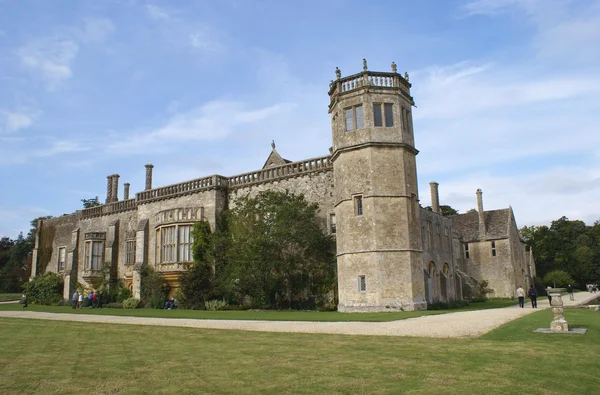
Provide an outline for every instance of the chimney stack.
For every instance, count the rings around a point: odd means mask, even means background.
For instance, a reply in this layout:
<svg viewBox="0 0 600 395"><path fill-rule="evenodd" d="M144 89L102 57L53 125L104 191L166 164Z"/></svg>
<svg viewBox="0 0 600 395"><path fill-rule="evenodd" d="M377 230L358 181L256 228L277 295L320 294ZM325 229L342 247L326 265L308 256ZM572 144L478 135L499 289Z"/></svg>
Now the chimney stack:
<svg viewBox="0 0 600 395"><path fill-rule="evenodd" d="M105 203L109 203L112 202L112 175L108 175L110 176L107 176L107 194Z"/></svg>
<svg viewBox="0 0 600 395"><path fill-rule="evenodd" d="M145 165L146 169L145 189L145 190L149 190L152 189L152 170L154 166L151 164L147 164Z"/></svg>
<svg viewBox="0 0 600 395"><path fill-rule="evenodd" d="M118 194L119 176L120 178L119 174L114 174L112 177L112 201L114 202L118 201Z"/></svg>
<svg viewBox="0 0 600 395"><path fill-rule="evenodd" d="M124 183L124 200L128 200L129 199L129 195L130 183Z"/></svg>
<svg viewBox="0 0 600 395"><path fill-rule="evenodd" d="M430 185L431 203L432 211L436 213L441 214L441 211L439 203L439 198L438 183L434 181L433 181L429 183Z"/></svg>
<svg viewBox="0 0 600 395"><path fill-rule="evenodd" d="M479 235L480 239L485 239L486 237L486 233L484 215L483 207L482 194L483 194L481 189L477 189L477 205L478 209L479 225Z"/></svg>

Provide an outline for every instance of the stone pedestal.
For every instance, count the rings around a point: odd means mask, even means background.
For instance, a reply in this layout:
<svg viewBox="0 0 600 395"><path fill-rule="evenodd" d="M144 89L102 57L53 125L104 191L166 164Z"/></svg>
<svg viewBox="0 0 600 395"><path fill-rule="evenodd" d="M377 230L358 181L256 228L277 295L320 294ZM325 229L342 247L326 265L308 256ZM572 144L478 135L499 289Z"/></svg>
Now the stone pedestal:
<svg viewBox="0 0 600 395"><path fill-rule="evenodd" d="M550 326L552 332L569 332L568 324L564 317L563 312L563 302L561 298L561 292L566 290L563 288L553 288L548 292L552 298L551 304L553 315L553 319Z"/></svg>

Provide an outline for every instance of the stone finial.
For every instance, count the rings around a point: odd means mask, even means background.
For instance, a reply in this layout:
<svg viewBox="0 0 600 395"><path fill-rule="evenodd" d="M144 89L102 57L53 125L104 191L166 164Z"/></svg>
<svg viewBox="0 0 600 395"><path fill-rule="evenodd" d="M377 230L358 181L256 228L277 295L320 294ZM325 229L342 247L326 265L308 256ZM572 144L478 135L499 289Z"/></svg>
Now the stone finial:
<svg viewBox="0 0 600 395"><path fill-rule="evenodd" d="M272 149L275 149L276 146L274 141L273 139L271 145Z"/></svg>
<svg viewBox="0 0 600 395"><path fill-rule="evenodd" d="M392 61L391 68L393 73L397 73L397 66L394 61L393 63Z"/></svg>
<svg viewBox="0 0 600 395"><path fill-rule="evenodd" d="M365 71L365 73L368 69L367 65L367 61L364 57L363 59L363 71Z"/></svg>
<svg viewBox="0 0 600 395"><path fill-rule="evenodd" d="M405 71L404 75L404 79L408 82L409 80L409 76L408 72Z"/></svg>
<svg viewBox="0 0 600 395"><path fill-rule="evenodd" d="M337 67L336 66L335 72L336 78L339 79L341 78L341 72L339 68Z"/></svg>
<svg viewBox="0 0 600 395"><path fill-rule="evenodd" d="M151 164L147 164L145 165L146 169L145 188L145 190L149 190L152 189L152 170L154 166Z"/></svg>

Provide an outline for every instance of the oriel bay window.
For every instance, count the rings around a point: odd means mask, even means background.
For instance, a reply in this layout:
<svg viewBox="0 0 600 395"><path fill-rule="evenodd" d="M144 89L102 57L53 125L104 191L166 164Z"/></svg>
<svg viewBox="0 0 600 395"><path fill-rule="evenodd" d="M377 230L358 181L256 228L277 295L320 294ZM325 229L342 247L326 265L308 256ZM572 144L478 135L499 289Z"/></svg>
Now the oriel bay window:
<svg viewBox="0 0 600 395"><path fill-rule="evenodd" d="M163 226L156 229L156 263L192 262L193 258L192 253L192 248L193 238L191 234L192 224L178 224L176 225Z"/></svg>
<svg viewBox="0 0 600 395"><path fill-rule="evenodd" d="M85 242L85 267L89 270L100 270L103 264L104 246L104 241L89 240Z"/></svg>

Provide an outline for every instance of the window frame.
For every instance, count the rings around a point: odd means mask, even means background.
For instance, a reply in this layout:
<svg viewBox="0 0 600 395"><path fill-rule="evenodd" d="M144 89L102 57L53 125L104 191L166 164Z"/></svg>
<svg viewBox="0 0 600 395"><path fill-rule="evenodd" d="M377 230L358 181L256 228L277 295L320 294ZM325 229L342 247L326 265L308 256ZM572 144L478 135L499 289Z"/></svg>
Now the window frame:
<svg viewBox="0 0 600 395"><path fill-rule="evenodd" d="M85 240L84 253L84 267L88 270L101 270L104 264L105 246L105 240L91 239ZM94 247L99 244L99 250L100 254L96 254L96 250Z"/></svg>
<svg viewBox="0 0 600 395"><path fill-rule="evenodd" d="M373 107L373 123L374 127L382 127L389 128L394 127L394 120L393 109L394 103L384 102L376 102L372 103ZM379 118L380 124L377 124L377 115L375 114L379 114Z"/></svg>
<svg viewBox="0 0 600 395"><path fill-rule="evenodd" d="M497 256L496 244L495 241L491 241L491 253L493 257Z"/></svg>
<svg viewBox="0 0 600 395"><path fill-rule="evenodd" d="M365 126L364 108L362 103L356 105L344 108L344 124L346 132L351 132L356 130L363 129ZM357 115L357 109L360 108L361 116L360 118ZM348 120L351 119L352 124L351 124L349 129ZM361 124L359 128L358 122L359 118L361 121ZM348 118L348 111L350 111L351 118Z"/></svg>
<svg viewBox="0 0 600 395"><path fill-rule="evenodd" d="M367 290L367 276L365 275L358 275L358 280L357 278L358 284L358 292L366 292Z"/></svg>
<svg viewBox="0 0 600 395"><path fill-rule="evenodd" d="M470 253L469 248L469 243L465 243L465 258L468 259L469 259L470 256L469 251Z"/></svg>
<svg viewBox="0 0 600 395"><path fill-rule="evenodd" d="M363 194L353 195L354 211L355 216L363 216L364 212L363 197Z"/></svg>
<svg viewBox="0 0 600 395"><path fill-rule="evenodd" d="M125 249L126 259L125 264L133 264L135 263L136 255L136 239L129 238L131 239L126 239L125 244Z"/></svg>
<svg viewBox="0 0 600 395"><path fill-rule="evenodd" d="M65 270L66 262L66 246L60 246L62 247L58 247L58 257L57 268L57 272L62 272ZM61 251L62 253L62 257L63 259L61 263Z"/></svg>
<svg viewBox="0 0 600 395"><path fill-rule="evenodd" d="M188 263L193 263L193 244L194 240L192 236L193 223L175 223L166 224L156 227L155 234L155 265L161 264ZM185 228L189 228L186 233Z"/></svg>
<svg viewBox="0 0 600 395"><path fill-rule="evenodd" d="M329 213L329 222L328 227L330 236L331 235L336 235L337 231L337 223L335 213Z"/></svg>

